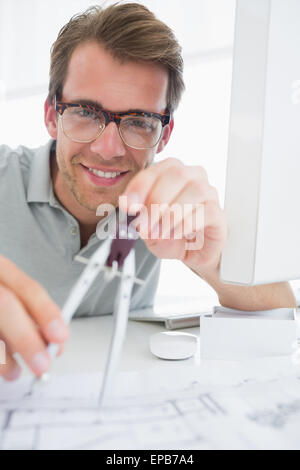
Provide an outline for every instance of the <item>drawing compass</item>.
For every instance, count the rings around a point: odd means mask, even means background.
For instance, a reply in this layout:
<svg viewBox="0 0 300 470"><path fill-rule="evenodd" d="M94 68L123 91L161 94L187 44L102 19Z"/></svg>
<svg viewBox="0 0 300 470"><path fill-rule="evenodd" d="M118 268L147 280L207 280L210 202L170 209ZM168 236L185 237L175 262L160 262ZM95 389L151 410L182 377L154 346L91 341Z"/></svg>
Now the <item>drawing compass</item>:
<svg viewBox="0 0 300 470"><path fill-rule="evenodd" d="M132 249L139 235L130 223L135 217L128 215L126 223L117 223L115 239L107 238L89 259L79 256L74 259L87 265L73 287L62 309L62 316L65 322L68 324L88 291L100 272L104 271L104 281L109 282L115 277L119 278L119 282L114 305L113 316L114 322L112 336L105 367L101 390L99 397L99 406L103 405L106 393L111 387L113 378L117 367L125 336L130 306L131 293L134 283L142 284L145 282L135 277L135 251ZM48 371L40 377L34 379L31 385L30 390L26 395L31 395L34 387L37 382L46 382L50 377ZM59 344L50 343L47 348L48 352L53 359L59 351Z"/></svg>

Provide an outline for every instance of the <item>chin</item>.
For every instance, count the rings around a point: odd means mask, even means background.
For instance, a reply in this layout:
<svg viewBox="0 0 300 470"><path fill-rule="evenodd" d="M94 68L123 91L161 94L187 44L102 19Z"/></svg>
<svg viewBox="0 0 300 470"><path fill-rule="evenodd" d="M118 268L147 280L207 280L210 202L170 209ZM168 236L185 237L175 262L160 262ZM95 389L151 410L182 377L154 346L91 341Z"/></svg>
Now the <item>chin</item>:
<svg viewBox="0 0 300 470"><path fill-rule="evenodd" d="M95 213L96 215L96 212L99 206L103 204L108 204L113 206L116 208L118 205L118 199L116 200L106 199L102 198L97 200L98 199L92 199L92 198L88 200L84 198L83 198L79 201L78 201L81 205L83 207Z"/></svg>

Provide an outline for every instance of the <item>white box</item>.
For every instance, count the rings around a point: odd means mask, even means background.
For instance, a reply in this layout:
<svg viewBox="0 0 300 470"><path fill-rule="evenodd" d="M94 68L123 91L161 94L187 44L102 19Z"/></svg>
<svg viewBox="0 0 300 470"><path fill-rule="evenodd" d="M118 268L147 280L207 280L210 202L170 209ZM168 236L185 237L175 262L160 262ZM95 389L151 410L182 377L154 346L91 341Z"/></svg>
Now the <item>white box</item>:
<svg viewBox="0 0 300 470"><path fill-rule="evenodd" d="M235 360L276 356L289 355L293 352L293 348L297 341L297 328L296 311L292 308L283 308L265 311L253 312L235 310L227 309L223 307L214 307L213 315L201 317L200 326L200 344L201 358L206 359Z"/></svg>

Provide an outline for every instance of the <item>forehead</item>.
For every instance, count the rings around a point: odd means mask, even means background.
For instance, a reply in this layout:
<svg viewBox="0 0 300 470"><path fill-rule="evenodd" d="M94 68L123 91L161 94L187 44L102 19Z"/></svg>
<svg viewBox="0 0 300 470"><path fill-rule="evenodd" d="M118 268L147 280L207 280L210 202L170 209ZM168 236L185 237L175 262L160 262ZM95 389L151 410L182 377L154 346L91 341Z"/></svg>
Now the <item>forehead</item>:
<svg viewBox="0 0 300 470"><path fill-rule="evenodd" d="M97 43L92 42L78 46L74 51L71 57L63 90L63 99L73 101L77 99L86 99L99 102L106 109L113 111L125 111L129 109L138 109L156 112L163 112L167 104L166 100L168 83L168 72L163 67L155 64L131 62L122 63L114 58Z"/></svg>

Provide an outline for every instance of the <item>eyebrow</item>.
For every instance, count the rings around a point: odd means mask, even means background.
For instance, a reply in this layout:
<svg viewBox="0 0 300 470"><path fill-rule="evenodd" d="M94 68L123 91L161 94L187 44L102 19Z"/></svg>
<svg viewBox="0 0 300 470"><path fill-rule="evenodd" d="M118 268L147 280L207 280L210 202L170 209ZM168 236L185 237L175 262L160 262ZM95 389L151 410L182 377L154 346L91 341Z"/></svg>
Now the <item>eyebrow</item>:
<svg viewBox="0 0 300 470"><path fill-rule="evenodd" d="M76 103L82 105L86 104L100 109L105 109L104 107L100 102L88 99L79 99L77 100L71 100L71 102ZM133 108L123 111L119 111L121 110L115 111L116 114L121 113L128 113L137 112L139 113L150 112L150 111L137 108Z"/></svg>
<svg viewBox="0 0 300 470"><path fill-rule="evenodd" d="M76 100L71 100L72 102L77 103L82 105L86 104L91 106L99 108L104 109L103 105L100 102L87 99L77 99L79 100L74 99Z"/></svg>

